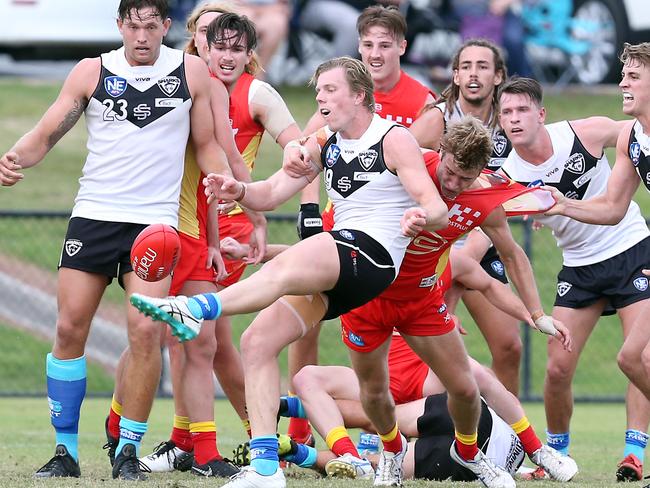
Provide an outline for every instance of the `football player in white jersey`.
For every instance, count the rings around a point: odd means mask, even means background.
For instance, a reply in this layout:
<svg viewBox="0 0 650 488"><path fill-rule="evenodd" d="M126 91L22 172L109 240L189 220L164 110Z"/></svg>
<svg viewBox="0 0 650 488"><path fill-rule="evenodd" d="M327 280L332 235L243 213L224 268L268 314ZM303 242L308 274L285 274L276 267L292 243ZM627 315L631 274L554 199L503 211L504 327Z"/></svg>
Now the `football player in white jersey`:
<svg viewBox="0 0 650 488"><path fill-rule="evenodd" d="M232 487L283 487L287 485L278 463L276 429L276 415L280 395L278 354L288 344L297 339L324 317L335 317L368 301L385 289L395 278L410 238L424 228L439 228L447 224L447 211L428 175L418 145L408 131L373 114L374 102L371 77L362 62L349 58L337 58L321 64L314 77L319 108L326 118L329 130L305 140L302 145L305 157L314 163L313 178L324 168L326 187L331 198L338 203L334 231L313 236L293 246L269 262L258 272L218 293L161 300L132 294L131 301L144 312L168 323L185 339L195 336L203 319L222 313L228 315L264 309L242 336L241 347L245 371L247 404L252 430L251 449L256 455L251 464L226 486ZM308 178L293 178L281 169L269 179L247 185L211 174L206 180L212 198L233 199L257 210L273 208L307 186ZM375 155L373 177L353 177L365 173L359 155L371 152ZM389 432L395 422L377 427Z"/></svg>
<svg viewBox="0 0 650 488"><path fill-rule="evenodd" d="M565 323L571 332L577 347L570 354L549 342L544 394L547 423L547 443L567 454L573 402L571 383L582 350L601 315L618 312L625 339L644 326L637 320L650 303L650 290L642 270L650 266L650 234L637 204L628 198L622 217L615 226L589 225L559 215L536 217L541 224L549 227L563 252L563 266L559 274L553 317ZM543 184L553 190L560 205L567 201L580 203L589 209L590 214L608 215L612 209L596 211L588 205L594 198L602 200L607 188L611 171L603 148L614 147L625 122L617 122L605 117L593 117L544 125L546 114L542 104L542 89L537 81L525 78L513 78L502 86L499 93L499 122L514 146L501 170L517 182L534 185ZM650 403L639 389L630 384L626 397L628 415L624 457L617 469L618 480L640 480L642 476L643 453L648 437L646 433L650 416ZM549 214L559 213L553 208Z"/></svg>
<svg viewBox="0 0 650 488"><path fill-rule="evenodd" d="M56 432L56 455L35 473L37 477L79 477L78 438L79 411L85 394L86 378L85 345L92 319L105 289L114 277L118 277L127 294L141 292L156 296L166 296L171 278L152 283L141 281L132 271L129 254L132 242L141 230L153 222L177 226L179 193L185 151L189 136L203 171L228 171L223 152L214 138L213 120L210 108L210 82L207 67L200 59L161 45L170 25L167 0L121 0L118 9L117 26L123 38L123 46L115 51L80 61L69 74L58 97L34 128L17 141L0 159L0 180L4 186L14 185L24 177L22 170L38 164L65 133L69 131L85 112L89 151L61 257L58 278L58 314L55 344L46 361L46 369L51 420ZM147 420L160 376L160 327L129 306L127 311L130 358L124 372L123 418L112 477L133 480L143 479L137 457L140 441L147 428Z"/></svg>

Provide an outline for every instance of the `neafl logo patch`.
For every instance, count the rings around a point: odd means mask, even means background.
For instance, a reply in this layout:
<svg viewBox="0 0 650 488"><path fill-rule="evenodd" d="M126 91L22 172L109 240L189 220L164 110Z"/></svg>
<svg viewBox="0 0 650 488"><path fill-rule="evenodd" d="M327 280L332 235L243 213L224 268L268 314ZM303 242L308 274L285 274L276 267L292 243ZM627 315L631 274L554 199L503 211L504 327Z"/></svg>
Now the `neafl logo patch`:
<svg viewBox="0 0 650 488"><path fill-rule="evenodd" d="M82 242L76 239L68 239L65 243L65 250L67 254L71 257L75 255L80 251L83 246Z"/></svg>

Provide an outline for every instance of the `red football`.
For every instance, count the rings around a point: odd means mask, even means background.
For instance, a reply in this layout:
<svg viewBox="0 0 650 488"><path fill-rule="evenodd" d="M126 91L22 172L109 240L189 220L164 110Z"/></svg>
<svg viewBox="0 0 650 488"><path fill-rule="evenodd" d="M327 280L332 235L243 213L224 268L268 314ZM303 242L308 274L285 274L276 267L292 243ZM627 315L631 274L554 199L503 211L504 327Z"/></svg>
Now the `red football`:
<svg viewBox="0 0 650 488"><path fill-rule="evenodd" d="M130 256L133 269L138 277L149 282L159 281L168 276L173 270L180 256L180 237L174 228L165 224L152 224L142 230L133 243Z"/></svg>

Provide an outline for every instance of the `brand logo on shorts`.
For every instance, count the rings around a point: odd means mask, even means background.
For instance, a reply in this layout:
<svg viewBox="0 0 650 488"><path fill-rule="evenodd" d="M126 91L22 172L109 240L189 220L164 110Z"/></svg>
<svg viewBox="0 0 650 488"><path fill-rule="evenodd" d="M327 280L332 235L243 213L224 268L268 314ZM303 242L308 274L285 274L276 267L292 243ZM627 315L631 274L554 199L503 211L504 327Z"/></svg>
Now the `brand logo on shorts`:
<svg viewBox="0 0 650 488"><path fill-rule="evenodd" d="M65 250L68 255L68 256L72 257L78 253L81 249L83 247L83 243L80 241L76 239L68 239L65 243Z"/></svg>
<svg viewBox="0 0 650 488"><path fill-rule="evenodd" d="M507 146L508 141L504 135L500 133L496 133L493 137L493 147L494 151L498 156L502 156Z"/></svg>
<svg viewBox="0 0 650 488"><path fill-rule="evenodd" d="M637 277L633 282L634 285L638 290L643 292L643 291L647 290L648 286L648 279L645 277Z"/></svg>
<svg viewBox="0 0 650 488"><path fill-rule="evenodd" d="M106 91L110 96L115 98L120 96L126 91L127 87L127 83L126 79L118 76L109 76L104 79L104 87Z"/></svg>
<svg viewBox="0 0 650 488"><path fill-rule="evenodd" d="M328 147L326 154L326 158L325 162L328 167L332 167L336 162L341 152L341 150L337 145L333 144Z"/></svg>
<svg viewBox="0 0 650 488"><path fill-rule="evenodd" d="M359 152L358 159L362 167L367 171L373 166L378 157L377 151L371 149L360 153Z"/></svg>
<svg viewBox="0 0 650 488"><path fill-rule="evenodd" d="M632 161L634 166L638 166L641 149L640 145L638 142L634 142L630 144L629 151L630 157Z"/></svg>
<svg viewBox="0 0 650 488"><path fill-rule="evenodd" d="M495 273L499 274L497 275L503 276L504 274L504 268L503 264L500 260L496 260L492 262L491 263L491 267Z"/></svg>
<svg viewBox="0 0 650 488"><path fill-rule="evenodd" d="M584 173L585 169L585 162L584 155L580 153L573 153L567 160L564 165L565 169L575 174L580 174Z"/></svg>
<svg viewBox="0 0 650 488"><path fill-rule="evenodd" d="M561 297L565 296L569 291L572 288L572 284L571 284L567 282L559 282L557 285L557 294Z"/></svg>
<svg viewBox="0 0 650 488"><path fill-rule="evenodd" d="M161 78L157 83L157 84L163 93L170 97L177 91L180 86L181 81L178 77L174 76L169 76Z"/></svg>
<svg viewBox="0 0 650 488"><path fill-rule="evenodd" d="M352 331L348 331L348 340L353 344L357 346L361 347L365 346L365 343L361 337L353 333Z"/></svg>
<svg viewBox="0 0 650 488"><path fill-rule="evenodd" d="M346 230L342 230L338 232L342 237L348 240L354 240L354 236L350 231Z"/></svg>

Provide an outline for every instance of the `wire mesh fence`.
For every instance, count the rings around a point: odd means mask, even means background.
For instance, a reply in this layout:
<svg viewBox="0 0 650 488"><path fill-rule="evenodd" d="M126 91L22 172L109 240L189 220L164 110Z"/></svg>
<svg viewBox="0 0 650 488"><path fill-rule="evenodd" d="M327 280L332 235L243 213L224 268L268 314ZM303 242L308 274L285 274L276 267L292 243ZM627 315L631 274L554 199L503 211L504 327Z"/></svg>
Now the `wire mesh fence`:
<svg viewBox="0 0 650 488"><path fill-rule="evenodd" d="M0 370L0 395L42 395L45 391L44 365L54 337L57 310L56 301L56 272L69 214L50 212L0 212ZM601 401L622 400L627 383L616 364L616 354L622 342L622 333L618 318L602 317L583 351L573 387L577 400ZM110 395L113 387L113 375L119 356L127 344L125 321L125 299L122 289L115 282L109 286L93 322L86 352L89 361L88 390L90 395ZM533 233L522 220L512 220L513 232L531 259L545 310L550 313L555 295L556 276L561 266L561 253L548 229ZM521 397L526 400L541 398L546 359L546 339L522 326L524 344ZM269 215L268 243L292 243L296 240L295 215ZM490 364L489 352L478 329L472 328L470 316L461 305L458 313L469 333L465 338L469 353L481 362ZM321 337L321 358L330 363L345 362L347 358L335 328L339 325L334 323L331 332ZM236 337L247 324L246 320L233 328ZM162 380L161 395L170 393L168 382Z"/></svg>

